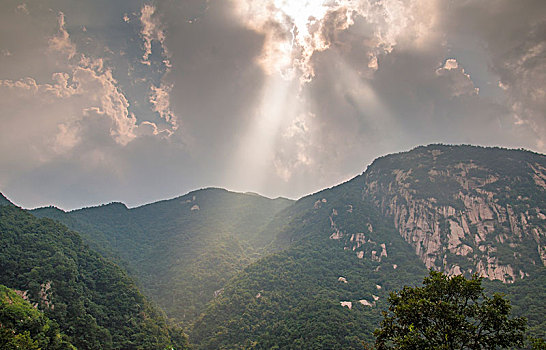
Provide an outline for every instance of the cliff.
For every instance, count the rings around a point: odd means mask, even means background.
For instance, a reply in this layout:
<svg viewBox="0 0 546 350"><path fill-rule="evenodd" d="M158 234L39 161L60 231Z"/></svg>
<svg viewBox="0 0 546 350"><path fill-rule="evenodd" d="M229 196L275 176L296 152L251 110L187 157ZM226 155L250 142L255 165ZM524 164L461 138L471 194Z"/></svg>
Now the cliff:
<svg viewBox="0 0 546 350"><path fill-rule="evenodd" d="M363 198L371 200L394 225L402 237L414 248L416 253L428 268L446 271L451 274L477 273L490 279L497 279L509 283L528 276L535 267L546 265L546 205L545 201L546 181L546 157L528 151L466 146L431 145L417 148L409 152L386 156L375 161L364 174Z"/></svg>

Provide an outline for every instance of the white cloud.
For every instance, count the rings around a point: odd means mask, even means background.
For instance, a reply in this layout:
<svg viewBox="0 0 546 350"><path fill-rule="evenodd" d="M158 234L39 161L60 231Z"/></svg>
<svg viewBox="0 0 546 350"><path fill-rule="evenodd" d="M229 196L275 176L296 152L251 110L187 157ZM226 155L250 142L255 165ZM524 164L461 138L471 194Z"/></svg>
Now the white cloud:
<svg viewBox="0 0 546 350"><path fill-rule="evenodd" d="M369 68L375 71L378 69L378 60L376 55L372 53L369 54L368 68Z"/></svg>
<svg viewBox="0 0 546 350"><path fill-rule="evenodd" d="M53 37L49 40L49 47L51 50L59 52L67 55L69 59L73 58L76 53L76 47L71 41L68 33L65 27L65 17L63 12L59 12L58 19L58 26L59 26L57 35Z"/></svg>
<svg viewBox="0 0 546 350"><path fill-rule="evenodd" d="M457 69L458 67L458 61L457 63L456 59L446 59L446 60L443 67L444 70L448 70Z"/></svg>
<svg viewBox="0 0 546 350"><path fill-rule="evenodd" d="M0 80L0 86L11 89L22 90L34 95L38 95L42 98L50 100L57 98L64 98L72 96L78 92L77 87L69 83L70 75L66 73L53 73L51 78L53 83L38 84L32 77L28 77L17 80Z"/></svg>
<svg viewBox="0 0 546 350"><path fill-rule="evenodd" d="M237 14L247 27L264 35L265 40L261 56L259 60L265 72L269 74L279 73L287 79L298 77L302 83L310 82L316 74L311 60L314 53L326 50L336 43L339 33L346 31L355 24L355 20L361 18L372 27L373 37L367 37L368 33L362 33L361 42L368 46L370 50L369 68L376 71L378 67L377 55L390 52L399 42L407 47L418 48L426 46L432 41L437 39L437 33L433 30L437 21L437 0L415 1L386 0L380 1L363 0L357 1L348 0L332 1L307 1L303 2L283 0L255 1L251 0L234 0Z"/></svg>
<svg viewBox="0 0 546 350"><path fill-rule="evenodd" d="M259 60L265 72L269 74L279 73L287 80L297 77L303 82L309 82L314 75L313 68L309 61L314 52L326 50L330 45L330 41L322 35L325 30L325 18L335 13L343 17L335 21L335 30L343 30L352 24L352 16L355 11L354 7L346 7L339 5L327 4L321 1L313 1L299 2L283 0L277 1L264 1L241 0L235 1L236 12L245 25L265 36L265 41L261 56Z"/></svg>
<svg viewBox="0 0 546 350"><path fill-rule="evenodd" d="M59 131L55 137L53 144L53 151L58 154L64 154L72 149L81 141L80 132L78 125L74 123L62 123L58 125Z"/></svg>
<svg viewBox="0 0 546 350"><path fill-rule="evenodd" d="M513 120L515 127L514 134L525 135L528 145L544 153L546 142L546 43L544 35L546 28L546 21L544 15L546 8L546 2L539 0L528 0L523 7L517 2L506 0L500 0L493 3L474 0L460 2L452 2L450 17L445 17L448 30L461 33L480 41L487 55L488 63L488 69L494 74L499 86L504 92L504 100L515 116Z"/></svg>
<svg viewBox="0 0 546 350"><path fill-rule="evenodd" d="M10 187L18 180L22 191L37 193L46 187L77 203L131 198L137 204L197 187L212 184L272 195L299 196L354 176L377 156L431 142L473 143L545 150L544 38L544 0L529 0L524 7L510 0L481 1L417 0L233 0L212 2L198 1L180 3L169 1L91 5L89 16L64 5L42 6L42 13L29 1L30 16L14 13L16 1L3 12L3 23L17 29L0 44L14 56L2 56L0 90L0 147L14 151L1 153L0 184ZM113 14L96 21L97 5ZM58 184L42 185L45 179L59 178ZM54 28L57 9L64 11ZM72 188L86 189L77 194Z"/></svg>
<svg viewBox="0 0 546 350"><path fill-rule="evenodd" d="M178 123L176 115L172 111L170 107L170 92L172 88L171 86L168 86L162 83L159 87L152 85L150 87L151 92L150 94L149 101L153 106L153 110L159 114L161 118L165 120L165 122L169 124L172 130L174 131L178 129Z"/></svg>
<svg viewBox="0 0 546 350"><path fill-rule="evenodd" d="M128 110L129 104L125 96L118 87L117 80L113 78L111 70L107 69L103 70L96 70L91 67L85 66L78 66L73 73L73 79L80 92L90 99L91 105L84 110L92 109L97 113L109 116L112 122L110 133L118 144L125 145L136 137L134 130L136 126L136 119Z"/></svg>
<svg viewBox="0 0 546 350"><path fill-rule="evenodd" d="M47 122L55 128L46 128L51 134L44 133L42 139L34 140L40 153L40 159L46 160L57 154L65 154L82 142L86 141L86 133L93 132L89 129L91 124L86 127L82 126L86 119L96 119L103 123L108 123L106 129L111 138L120 146L124 146L140 135L154 135L167 136L177 129L177 120L169 105L169 87L163 84L158 87L153 86L150 98L153 108L169 126L168 132L158 131L156 125L149 121L143 121L139 124L136 117L129 112L129 102L119 85L110 68L106 67L103 59L86 56L78 52L65 27L65 16L61 11L58 16L58 33L48 40L50 54L54 54L59 66L65 71L52 73L50 82L37 82L32 76L14 80L10 79L0 80L0 88L9 89L20 103L25 104L24 99L32 98L31 103L37 107L42 106L43 121ZM48 112L55 113L55 117L47 118ZM45 144L38 145L41 141Z"/></svg>
<svg viewBox="0 0 546 350"><path fill-rule="evenodd" d="M139 136L147 136L158 135L159 133L157 125L154 123L146 121L145 121L138 125L137 134Z"/></svg>
<svg viewBox="0 0 546 350"><path fill-rule="evenodd" d="M308 167L313 164L313 159L311 153L314 147L312 143L312 136L310 132L309 122L308 120L314 118L313 114L305 115L303 114L293 120L291 124L284 130L278 143L273 164L277 175L285 182L289 182L294 173Z"/></svg>

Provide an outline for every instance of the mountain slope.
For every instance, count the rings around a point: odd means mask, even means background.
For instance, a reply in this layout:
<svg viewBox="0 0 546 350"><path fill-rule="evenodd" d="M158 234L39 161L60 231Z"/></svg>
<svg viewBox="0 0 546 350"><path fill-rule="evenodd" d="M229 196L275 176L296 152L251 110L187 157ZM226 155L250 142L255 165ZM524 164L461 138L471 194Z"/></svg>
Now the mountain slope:
<svg viewBox="0 0 546 350"><path fill-rule="evenodd" d="M149 304L139 292L131 279L117 266L101 257L84 244L78 234L71 231L65 226L48 219L39 219L14 206L0 206L0 283L20 291L48 317L56 322L60 327L61 332L67 335L69 341L79 349L146 349L185 348L185 338L181 331L167 326L161 314Z"/></svg>
<svg viewBox="0 0 546 350"><path fill-rule="evenodd" d="M89 244L108 256L114 256L134 276L139 280L139 284L145 293L150 296L176 321L188 324L202 312L205 306L232 276L263 254L265 245L274 238L261 235L263 228L276 213L290 205L292 201L280 198L274 200L252 194L235 193L220 189L211 188L192 192L184 196L131 209L120 203L113 203L97 207L87 208L66 213L54 208L43 208L32 212L36 215L58 219L80 232Z"/></svg>
<svg viewBox="0 0 546 350"><path fill-rule="evenodd" d="M276 221L287 223L270 228L277 232L276 246L288 248L253 263L227 285L221 295L213 301L203 316L196 322L190 335L190 340L199 349L250 348L254 349L285 348L363 349L362 341L372 341L371 332L381 316L377 309L382 307L391 289L418 282L427 271L411 248L398 234L392 224L382 218L378 210L363 200L360 188L361 177L347 183L302 199L280 214Z"/></svg>
<svg viewBox="0 0 546 350"><path fill-rule="evenodd" d="M533 333L541 336L544 323L542 312L546 296L543 276L545 272L540 252L544 250L544 204L546 199L543 186L545 157L531 152L463 146L432 145L378 159L361 175L343 184L301 199L292 206L280 212L266 229L277 237L272 246L280 252L255 262L225 286L224 293L212 302L190 332L190 340L198 349L235 348L267 349L276 346L287 349L363 349L362 342L372 341L371 333L378 324L379 315L389 291L420 282L430 267L451 273L480 273L494 281L486 283L489 291L503 290L511 297L516 314L529 317ZM500 284L497 280L513 283L509 285Z"/></svg>

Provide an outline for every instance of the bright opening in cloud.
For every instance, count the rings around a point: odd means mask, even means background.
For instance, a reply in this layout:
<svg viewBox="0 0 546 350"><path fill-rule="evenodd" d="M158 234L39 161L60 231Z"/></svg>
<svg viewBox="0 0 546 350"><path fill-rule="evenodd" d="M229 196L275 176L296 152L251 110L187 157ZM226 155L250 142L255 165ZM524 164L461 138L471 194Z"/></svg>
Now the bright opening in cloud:
<svg viewBox="0 0 546 350"><path fill-rule="evenodd" d="M370 47L369 69L378 70L377 54L391 52L393 48L400 40L408 42L410 46L421 47L432 41L435 35L432 30L436 20L435 15L436 0L414 1L385 0L381 1L355 0L313 0L301 1L279 0L258 1L250 0L235 0L237 14L247 27L265 36L264 46L259 61L267 74L279 74L284 78L290 80L297 77L302 85L311 81L316 74L310 59L314 53L326 50L337 40L338 34L353 26L357 17L364 19L373 29L371 33L362 37L362 44Z"/></svg>
<svg viewBox="0 0 546 350"><path fill-rule="evenodd" d="M321 0L296 1L282 0L261 1L240 0L236 2L236 12L245 22L248 27L265 35L265 41L263 51L260 60L261 65L268 74L273 74L277 73L288 80L298 77L302 83L310 81L315 74L309 60L314 52L326 50L331 45L328 39L324 34L326 21L325 19L335 13L340 18L333 22L338 29L346 29L353 23L352 18L353 14L356 10L354 2L337 2Z"/></svg>

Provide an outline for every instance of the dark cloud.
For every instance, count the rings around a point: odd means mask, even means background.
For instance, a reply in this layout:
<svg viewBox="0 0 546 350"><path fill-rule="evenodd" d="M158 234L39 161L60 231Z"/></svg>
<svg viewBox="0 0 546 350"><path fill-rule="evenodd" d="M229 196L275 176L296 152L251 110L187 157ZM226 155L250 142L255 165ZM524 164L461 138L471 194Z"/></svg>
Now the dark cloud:
<svg viewBox="0 0 546 350"><path fill-rule="evenodd" d="M399 2L365 1L332 4L331 9L313 8L314 19L308 28L293 27L307 21L305 3L278 1L284 7L275 9L272 2L244 0L221 1L195 0L142 2L121 1L79 2L56 0L24 3L8 0L0 6L0 148L10 151L0 154L0 189L20 204L31 207L48 204L71 208L119 200L135 205L177 195L201 187L213 185L276 196L298 197L357 175L377 156L432 142L481 144L529 148L543 153L546 149L546 4L543 0L459 1L436 0Z"/></svg>
<svg viewBox="0 0 546 350"><path fill-rule="evenodd" d="M241 26L233 17L227 2L219 2L207 7L205 1L192 1L184 6L174 3L168 3L160 5L168 32L166 44L171 52L173 68L165 80L174 85L171 94L171 102L176 113L182 118L184 127L192 136L193 150L203 157L202 162L221 162L223 158L228 161L230 156L255 107L264 81L264 75L256 63L256 58L260 53L263 43L263 37Z"/></svg>
<svg viewBox="0 0 546 350"><path fill-rule="evenodd" d="M545 86L546 78L546 2L538 0L529 0L518 2L504 0L492 2L471 1L451 3L450 15L445 14L445 31L456 39L461 40L461 37L473 37L478 39L487 54L489 65L489 69L498 79L508 98L507 104L512 111L513 128L516 134L531 138L532 142L524 145L543 152L546 148L546 90Z"/></svg>

